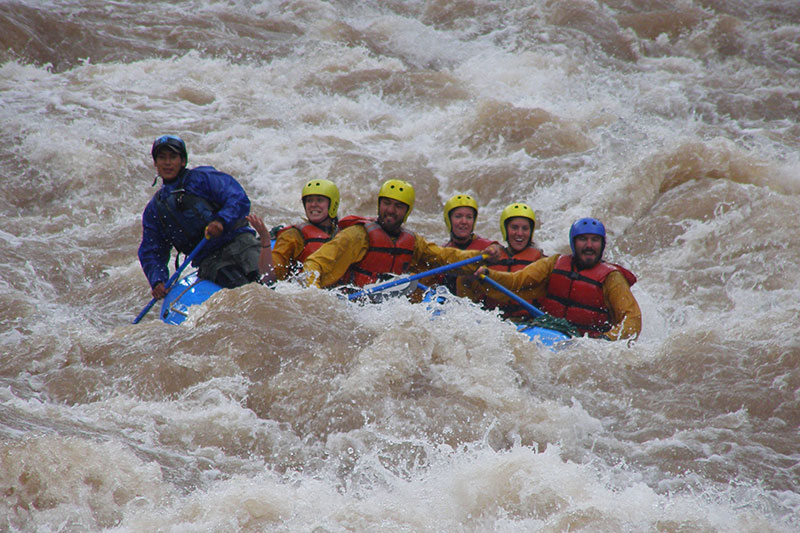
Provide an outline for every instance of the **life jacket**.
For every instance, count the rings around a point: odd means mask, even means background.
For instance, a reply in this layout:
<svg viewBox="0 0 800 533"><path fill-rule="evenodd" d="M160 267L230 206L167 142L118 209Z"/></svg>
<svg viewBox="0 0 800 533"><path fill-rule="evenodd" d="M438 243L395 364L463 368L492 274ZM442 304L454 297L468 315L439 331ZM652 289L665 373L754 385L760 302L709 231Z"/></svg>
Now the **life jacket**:
<svg viewBox="0 0 800 533"><path fill-rule="evenodd" d="M213 219L220 206L215 203L204 198L186 191L187 179L190 173L184 169L175 185L171 188L163 187L154 195L154 203L156 210L158 223L161 227L164 238L181 253L189 254L204 237L205 228Z"/></svg>
<svg viewBox="0 0 800 533"><path fill-rule="evenodd" d="M413 255L415 240L415 234L404 230L394 239L387 234L375 219L355 216L347 216L340 220L339 227L344 228L358 224L363 225L367 233L369 240L367 253L361 261L352 265L342 278L343 284L351 284L360 287L389 278L388 274L402 274L407 272Z"/></svg>
<svg viewBox="0 0 800 533"><path fill-rule="evenodd" d="M510 248L504 248L503 251L505 257L497 263L487 266L491 269L506 272L515 272L520 270L544 256L540 250L532 246L528 246L520 252L513 255L509 253ZM528 317L529 313L518 303L512 300L510 301L500 302L485 295L482 304L484 308L493 309L497 308L501 309L504 318L521 318Z"/></svg>
<svg viewBox="0 0 800 533"><path fill-rule="evenodd" d="M528 246L520 252L513 254L509 253L509 249L504 247L503 252L505 257L496 263L489 266L490 269L506 272L514 272L522 269L528 265L543 257L542 251L532 246Z"/></svg>
<svg viewBox="0 0 800 533"><path fill-rule="evenodd" d="M460 245L453 242L452 238L441 247L448 247L457 248L463 250L477 250L481 251L485 249L495 242L482 237L477 237L473 235L470 241L467 245ZM447 273L429 279L428 283L433 284L438 284L446 286L451 293L457 294L457 284L458 274Z"/></svg>
<svg viewBox="0 0 800 533"><path fill-rule="evenodd" d="M332 233L329 233L315 224L305 221L300 222L290 226L283 227L277 231L276 236L291 228L297 229L302 235L304 242L304 247L300 255L293 260L301 266L306 258L335 236L338 230L335 219L334 218Z"/></svg>
<svg viewBox="0 0 800 533"><path fill-rule="evenodd" d="M636 276L625 268L615 264L600 262L591 268L578 271L573 268L573 255L562 255L557 259L547 284L547 295L539 301L542 310L555 317L564 318L575 325L582 334L598 337L612 328L610 311L606 305L603 292L603 283L609 274L615 271L621 272L630 286L636 282Z"/></svg>
<svg viewBox="0 0 800 533"><path fill-rule="evenodd" d="M217 172L213 167L202 166L189 170L183 169L175 182L163 185L155 194L153 198L157 221L160 226L163 238L181 253L188 255L205 236L205 228L209 223L217 218L217 214L222 206L214 201L190 192L187 190L195 177ZM218 248L225 245L233 239L235 233L249 225L243 216L225 228L224 236L214 240L217 244L209 246L198 258L203 257L212 251L212 246ZM244 230L255 233L251 228Z"/></svg>

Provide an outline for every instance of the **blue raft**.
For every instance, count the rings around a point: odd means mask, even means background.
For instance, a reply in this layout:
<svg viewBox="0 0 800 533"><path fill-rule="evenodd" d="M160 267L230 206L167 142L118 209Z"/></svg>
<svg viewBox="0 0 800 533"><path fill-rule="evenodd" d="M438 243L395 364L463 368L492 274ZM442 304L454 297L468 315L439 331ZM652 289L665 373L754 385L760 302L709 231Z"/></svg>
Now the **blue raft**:
<svg viewBox="0 0 800 533"><path fill-rule="evenodd" d="M181 324L188 316L190 307L204 303L212 295L223 288L211 281L198 278L196 270L181 278L174 285L163 301L160 312L160 317L163 322L174 325ZM523 324L517 327L518 331L526 335L533 341L537 341L547 346L553 347L564 341L569 340L570 336L559 331L537 326ZM430 304L435 305L444 303L446 297L430 289L423 300ZM442 311L439 309L433 309L433 314L437 315Z"/></svg>
<svg viewBox="0 0 800 533"><path fill-rule="evenodd" d="M554 349L563 346L561 343L570 339L570 335L557 330L547 328L528 324L521 324L517 326L517 330L529 337L531 341L538 341L545 345ZM441 305L446 301L448 297L454 297L446 290L439 292L435 288L431 288L426 291L423 301L428 302L432 309L434 315L439 315L442 311L433 306Z"/></svg>
<svg viewBox="0 0 800 533"><path fill-rule="evenodd" d="M168 324L179 325L187 318L190 307L204 303L211 295L223 288L211 281L198 278L196 270L185 276L175 283L163 300L160 312L160 319Z"/></svg>
<svg viewBox="0 0 800 533"><path fill-rule="evenodd" d="M518 325L517 330L526 335L532 340L537 340L546 346L553 347L557 346L561 343L570 339L570 336L562 332L555 330L538 326L526 325Z"/></svg>

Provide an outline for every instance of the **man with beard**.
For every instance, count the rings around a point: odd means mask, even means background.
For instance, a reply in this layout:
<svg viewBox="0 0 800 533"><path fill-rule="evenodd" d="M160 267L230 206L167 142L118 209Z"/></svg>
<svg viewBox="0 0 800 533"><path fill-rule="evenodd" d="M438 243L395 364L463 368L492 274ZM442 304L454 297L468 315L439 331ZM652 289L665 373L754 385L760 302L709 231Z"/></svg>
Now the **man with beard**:
<svg viewBox="0 0 800 533"><path fill-rule="evenodd" d="M481 267L475 274L486 275L514 292L526 289L538 289L543 294L537 300L543 311L557 318L564 318L577 327L582 334L612 340L637 337L641 331L642 320L641 311L630 289L637 279L630 271L620 266L603 261L602 256L606 242L606 232L602 222L593 218L581 218L572 225L569 233L572 255L555 255L541 259L516 272L510 273L499 272ZM495 289L489 289L490 296Z"/></svg>
<svg viewBox="0 0 800 533"><path fill-rule="evenodd" d="M477 250L460 250L456 248L442 248L403 228L405 222L414 205L415 193L411 185L403 180L391 179L383 184L378 194L378 219L353 216L343 217L339 223L340 232L306 259L303 268L308 286L329 287L336 284L361 287L387 279L391 274L398 275L413 271L420 271L467 259L482 254ZM493 245L484 251L492 257L499 257L500 245Z"/></svg>

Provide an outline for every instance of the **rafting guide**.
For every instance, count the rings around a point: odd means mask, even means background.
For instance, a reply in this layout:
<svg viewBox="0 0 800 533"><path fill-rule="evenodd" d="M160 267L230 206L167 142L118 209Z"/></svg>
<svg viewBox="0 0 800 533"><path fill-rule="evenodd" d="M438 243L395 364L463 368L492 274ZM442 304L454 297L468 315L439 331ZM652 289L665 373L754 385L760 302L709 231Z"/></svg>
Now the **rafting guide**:
<svg viewBox="0 0 800 533"><path fill-rule="evenodd" d="M259 274L258 267L260 246L253 229L249 227L245 218L250 209L250 200L242 187L233 177L210 166L200 166L190 170L186 168L188 158L185 141L174 135L162 135L153 142L151 153L158 176L162 178L162 186L148 203L142 216L142 238L138 253L139 261L151 287L153 299L161 299L168 293L168 262L173 248L187 256L194 253L192 264L198 268L200 278L210 280L225 288L233 288L256 280Z"/></svg>

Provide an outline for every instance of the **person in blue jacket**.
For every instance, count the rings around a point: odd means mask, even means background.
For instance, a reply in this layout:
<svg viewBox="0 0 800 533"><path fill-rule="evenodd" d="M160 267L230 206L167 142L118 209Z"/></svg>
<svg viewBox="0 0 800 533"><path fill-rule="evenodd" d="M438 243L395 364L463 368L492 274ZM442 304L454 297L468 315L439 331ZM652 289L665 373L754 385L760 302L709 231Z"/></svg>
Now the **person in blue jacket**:
<svg viewBox="0 0 800 533"><path fill-rule="evenodd" d="M187 171L187 150L183 139L173 135L162 135L154 141L151 152L158 175L162 178L162 186L148 203L142 217L142 240L138 250L139 261L152 289L151 295L158 300L166 295L164 284L169 278L168 264L172 248L186 255L190 254L204 237L210 239L191 263L198 268L198 277L213 281L224 288L232 288L257 280L259 273L258 264L261 245L245 218L250 212L250 200L242 187L233 177L210 166L200 166Z"/></svg>

